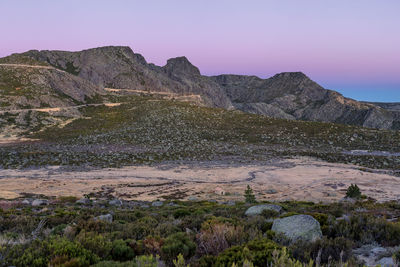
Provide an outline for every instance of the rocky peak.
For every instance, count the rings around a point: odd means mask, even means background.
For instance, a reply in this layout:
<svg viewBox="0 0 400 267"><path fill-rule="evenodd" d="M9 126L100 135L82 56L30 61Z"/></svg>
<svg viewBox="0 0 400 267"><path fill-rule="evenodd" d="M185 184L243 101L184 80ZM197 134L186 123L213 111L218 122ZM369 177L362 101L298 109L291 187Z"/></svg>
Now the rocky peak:
<svg viewBox="0 0 400 267"><path fill-rule="evenodd" d="M166 64L163 68L167 73L172 74L178 74L183 75L181 74L192 75L201 75L199 69L192 64L186 57L182 56L183 57L178 57L169 59Z"/></svg>
<svg viewBox="0 0 400 267"><path fill-rule="evenodd" d="M271 79L281 80L285 80L289 82L299 82L307 80L311 80L309 77L302 72L283 72L273 76Z"/></svg>

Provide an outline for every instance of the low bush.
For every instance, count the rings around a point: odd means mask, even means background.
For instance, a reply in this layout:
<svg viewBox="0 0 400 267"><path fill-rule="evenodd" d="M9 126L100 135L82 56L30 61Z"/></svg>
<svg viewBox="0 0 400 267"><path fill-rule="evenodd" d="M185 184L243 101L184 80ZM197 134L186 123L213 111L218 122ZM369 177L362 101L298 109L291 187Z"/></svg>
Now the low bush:
<svg viewBox="0 0 400 267"><path fill-rule="evenodd" d="M358 199L359 198L361 198L361 192L359 188L356 184L351 184L348 188L346 192L346 197Z"/></svg>
<svg viewBox="0 0 400 267"><path fill-rule="evenodd" d="M175 259L176 259L179 254L182 254L185 259L187 259L191 257L195 254L196 248L196 244L191 240L187 234L183 232L179 232L171 235L166 238L164 243L162 247L161 246L162 255L165 260L169 262L171 262Z"/></svg>
<svg viewBox="0 0 400 267"><path fill-rule="evenodd" d="M133 259L135 255L133 249L128 245L128 241L120 240L116 240L112 243L111 256L113 260L122 261L128 261Z"/></svg>
<svg viewBox="0 0 400 267"><path fill-rule="evenodd" d="M234 246L226 250L214 258L216 266L231 266L235 264L241 267L246 260L250 261L256 266L269 266L272 260L273 251L281 249L279 245L270 240L266 239L260 239L258 240L254 240L240 246Z"/></svg>

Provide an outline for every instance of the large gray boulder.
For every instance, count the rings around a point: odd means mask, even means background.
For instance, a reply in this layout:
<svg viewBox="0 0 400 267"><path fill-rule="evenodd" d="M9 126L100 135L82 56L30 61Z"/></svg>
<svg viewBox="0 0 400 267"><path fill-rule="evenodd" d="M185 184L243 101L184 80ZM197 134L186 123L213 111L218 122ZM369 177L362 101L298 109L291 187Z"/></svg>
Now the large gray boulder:
<svg viewBox="0 0 400 267"><path fill-rule="evenodd" d="M31 205L34 206L41 206L48 205L48 200L42 199L35 199L32 203Z"/></svg>
<svg viewBox="0 0 400 267"><path fill-rule="evenodd" d="M160 207L164 205L165 204L161 201L154 201L156 202L152 202L152 206L155 207Z"/></svg>
<svg viewBox="0 0 400 267"><path fill-rule="evenodd" d="M283 234L292 241L301 240L308 241L312 242L321 238L322 238L322 233L319 222L310 215L295 215L288 217L274 220L271 230L277 233L281 233Z"/></svg>
<svg viewBox="0 0 400 267"><path fill-rule="evenodd" d="M261 205L253 206L247 209L245 213L246 216L250 216L261 215L264 210L269 210L274 211L278 213L280 213L282 209L282 207L278 205L270 204L263 204Z"/></svg>

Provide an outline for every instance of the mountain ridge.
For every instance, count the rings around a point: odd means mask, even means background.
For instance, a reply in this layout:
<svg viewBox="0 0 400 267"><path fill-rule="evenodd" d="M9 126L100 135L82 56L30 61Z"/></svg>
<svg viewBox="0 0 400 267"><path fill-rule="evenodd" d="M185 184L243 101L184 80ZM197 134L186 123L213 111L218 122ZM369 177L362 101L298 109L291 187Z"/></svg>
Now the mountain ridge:
<svg viewBox="0 0 400 267"><path fill-rule="evenodd" d="M200 94L206 106L228 109L236 109L246 112L287 119L329 122L363 126L372 128L393 129L400 129L400 111L391 109L386 105L379 105L372 103L362 102L347 98L335 91L326 89L319 85L302 72L283 72L266 79L253 76L225 74L214 76L207 76L201 75L200 70L195 66L184 56L169 59L164 66L158 66L147 62L143 56L134 52L129 46L107 46L74 52L45 50L31 50L21 54L14 54L6 58L11 60L21 55L25 60L32 59L62 70L86 80L99 87L142 90L152 92L168 92L180 94Z"/></svg>

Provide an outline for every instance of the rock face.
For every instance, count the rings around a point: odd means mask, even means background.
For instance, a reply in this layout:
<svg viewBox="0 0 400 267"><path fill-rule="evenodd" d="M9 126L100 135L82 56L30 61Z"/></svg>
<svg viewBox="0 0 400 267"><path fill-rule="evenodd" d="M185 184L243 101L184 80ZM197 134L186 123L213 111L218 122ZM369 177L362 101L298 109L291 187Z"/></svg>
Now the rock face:
<svg viewBox="0 0 400 267"><path fill-rule="evenodd" d="M322 234L319 222L309 215L296 215L288 217L274 220L272 227L272 231L283 234L292 241L300 240L308 241L312 242L318 239L322 238Z"/></svg>
<svg viewBox="0 0 400 267"><path fill-rule="evenodd" d="M105 93L105 91L89 81L63 71L53 68L43 67L27 67L15 65L0 65L0 91L1 101L0 110L8 110L33 108L54 107L61 107L72 106L86 103L87 100L94 97Z"/></svg>
<svg viewBox="0 0 400 267"><path fill-rule="evenodd" d="M222 75L211 78L224 88L228 96L236 108L243 111L257 114L261 114L279 118L314 121L331 122L369 127L373 128L394 129L398 128L398 119L395 111L383 108L373 104L360 102L344 97L337 92L325 89L300 72L292 73L280 73L268 79L261 79L254 76Z"/></svg>
<svg viewBox="0 0 400 267"><path fill-rule="evenodd" d="M201 75L199 70L188 61L185 57L181 57L170 59L164 67L155 66L154 64L148 64L142 55L134 53L129 47L112 47L111 46L86 50L78 52L52 51L40 51L32 50L23 54L34 59L43 62L47 62L53 66L71 73L91 82L100 87L123 89L131 89L156 92L170 92L185 95L190 95L194 94L201 95L205 104L212 107L231 108L233 107L223 88L210 79Z"/></svg>
<svg viewBox="0 0 400 267"><path fill-rule="evenodd" d="M269 210L274 211L278 213L280 213L282 209L282 207L277 205L269 204L265 204L261 205L253 206L247 209L245 213L246 216L250 216L261 215L264 210Z"/></svg>
<svg viewBox="0 0 400 267"><path fill-rule="evenodd" d="M0 61L8 63L13 62L17 59L27 64L35 63L56 68L64 72L51 73L52 88L78 101L82 101L86 95L92 95L88 92L99 92L100 88L131 89L152 92L167 92L181 95L200 96L201 102L207 106L229 109L236 109L247 112L285 119L330 122L386 129L400 129L400 109L398 104L372 103L360 102L344 97L337 92L325 89L300 72L280 73L268 79L262 79L255 76L231 75L222 75L210 77L201 75L199 69L190 63L186 57L180 57L169 59L166 65L162 67L147 63L143 56L132 51L129 47L109 46L75 52L57 51L40 51L34 50L21 54L15 54ZM48 103L56 103L56 99L52 98Z"/></svg>

